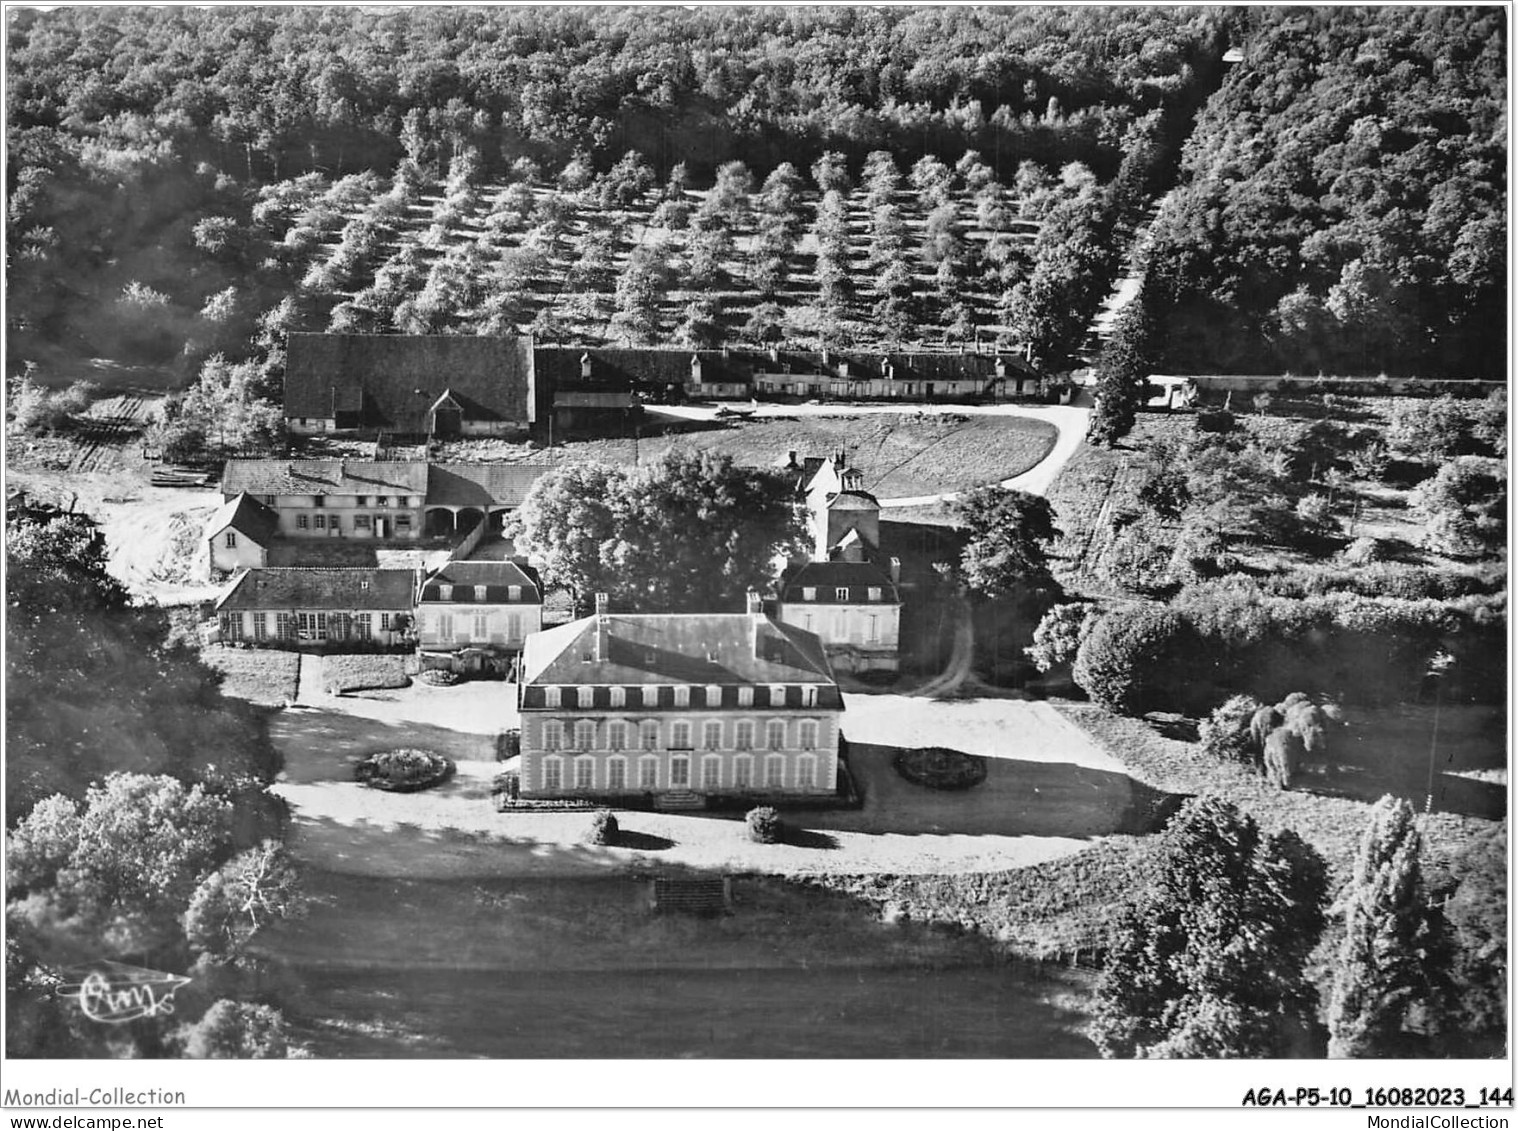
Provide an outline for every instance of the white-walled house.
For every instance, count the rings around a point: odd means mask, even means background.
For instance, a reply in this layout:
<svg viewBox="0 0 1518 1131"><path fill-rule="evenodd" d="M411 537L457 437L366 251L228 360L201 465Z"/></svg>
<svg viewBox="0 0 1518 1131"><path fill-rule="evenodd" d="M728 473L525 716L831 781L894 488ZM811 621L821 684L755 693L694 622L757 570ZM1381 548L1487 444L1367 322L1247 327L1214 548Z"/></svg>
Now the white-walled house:
<svg viewBox="0 0 1518 1131"><path fill-rule="evenodd" d="M456 672L505 674L529 635L542 629L542 593L537 578L513 561L452 561L423 581L416 608L417 639L424 667L445 667Z"/></svg>
<svg viewBox="0 0 1518 1131"><path fill-rule="evenodd" d="M213 515L204 532L212 572L232 572L239 569L261 568L267 564L267 551L278 530L278 514L271 508L242 491L229 499Z"/></svg>
<svg viewBox="0 0 1518 1131"><path fill-rule="evenodd" d="M707 798L824 797L836 793L842 698L819 638L767 617L753 594L744 614L612 614L599 596L597 614L528 637L518 687L521 728L520 795L525 798L640 798L671 806L701 806Z"/></svg>
<svg viewBox="0 0 1518 1131"><path fill-rule="evenodd" d="M415 571L362 568L283 567L250 569L236 577L214 607L217 637L221 642L285 648L306 646L338 650L399 647L408 644L418 576Z"/></svg>
<svg viewBox="0 0 1518 1131"><path fill-rule="evenodd" d="M899 664L901 602L894 560L889 574L871 561L833 560L807 563L789 571L783 583L776 616L781 621L819 636L831 662L839 671L897 671Z"/></svg>

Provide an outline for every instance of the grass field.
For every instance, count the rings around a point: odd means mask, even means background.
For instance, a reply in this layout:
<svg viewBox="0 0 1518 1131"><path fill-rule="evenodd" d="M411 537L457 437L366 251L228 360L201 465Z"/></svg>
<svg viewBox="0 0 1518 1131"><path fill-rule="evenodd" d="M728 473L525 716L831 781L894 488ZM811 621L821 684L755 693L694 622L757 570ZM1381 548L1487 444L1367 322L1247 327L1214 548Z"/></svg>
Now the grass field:
<svg viewBox="0 0 1518 1131"><path fill-rule="evenodd" d="M238 649L218 644L202 649L201 657L204 664L224 674L222 690L225 695L242 698L259 704L282 705L296 698L300 661L300 653L267 649Z"/></svg>
<svg viewBox="0 0 1518 1131"><path fill-rule="evenodd" d="M322 657L323 687L330 695L356 691L374 689L402 688L409 685L410 679L406 671L406 657L392 654L337 654Z"/></svg>
<svg viewBox="0 0 1518 1131"><path fill-rule="evenodd" d="M1022 417L873 413L856 416L823 416L757 419L718 425L653 425L639 437L577 440L543 449L498 441L469 442L446 445L441 457L547 463L599 461L625 466L652 461L676 445L728 454L740 465L772 467L783 465L792 450L802 457L843 451L864 474L866 489L884 499L962 490L1018 475L1039 463L1052 449L1058 432L1047 422Z"/></svg>

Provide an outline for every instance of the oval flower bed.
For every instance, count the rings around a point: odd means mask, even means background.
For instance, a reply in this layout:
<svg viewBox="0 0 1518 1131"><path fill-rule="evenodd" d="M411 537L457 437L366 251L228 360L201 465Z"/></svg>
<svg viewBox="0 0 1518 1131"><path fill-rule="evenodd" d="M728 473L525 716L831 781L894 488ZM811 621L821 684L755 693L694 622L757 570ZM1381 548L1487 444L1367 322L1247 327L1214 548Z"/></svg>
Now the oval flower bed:
<svg viewBox="0 0 1518 1131"><path fill-rule="evenodd" d="M410 748L404 748L371 754L355 766L355 776L358 781L374 788L397 792L412 792L432 787L446 780L455 770L454 763L449 759L432 751Z"/></svg>
<svg viewBox="0 0 1518 1131"><path fill-rule="evenodd" d="M933 747L900 751L893 760L894 769L908 780L928 788L943 790L960 790L972 788L985 780L988 772L988 761L983 757L943 748Z"/></svg>

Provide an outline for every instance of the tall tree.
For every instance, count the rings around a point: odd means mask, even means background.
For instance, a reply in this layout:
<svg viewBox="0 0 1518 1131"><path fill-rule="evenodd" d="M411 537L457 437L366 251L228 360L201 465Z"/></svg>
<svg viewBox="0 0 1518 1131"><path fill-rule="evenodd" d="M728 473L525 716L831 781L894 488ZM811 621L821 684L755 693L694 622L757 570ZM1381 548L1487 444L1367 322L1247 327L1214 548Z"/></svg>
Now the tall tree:
<svg viewBox="0 0 1518 1131"><path fill-rule="evenodd" d="M1345 927L1328 1010L1330 1057L1379 1057L1411 1054L1406 1034L1416 1016L1426 1029L1435 1028L1446 1008L1454 946L1442 911L1432 905L1423 881L1420 860L1422 841L1411 806L1404 800L1386 795L1373 808L1348 885L1339 900Z"/></svg>
<svg viewBox="0 0 1518 1131"><path fill-rule="evenodd" d="M964 527L968 537L960 559L961 575L971 590L990 598L1008 595L1015 590L1042 589L1053 585L1047 562L1047 548L1057 536L1052 508L1046 499L1023 491L993 486L974 490L951 504L951 513Z"/></svg>
<svg viewBox="0 0 1518 1131"><path fill-rule="evenodd" d="M1275 1057L1311 1055L1311 1033L1318 997L1303 968L1324 927L1328 877L1322 857L1290 830L1263 837L1254 820L1229 802L1206 797L1188 801L1162 834L1157 869L1146 890L1126 908L1098 987L1094 1034L1099 1049L1106 1057Z"/></svg>

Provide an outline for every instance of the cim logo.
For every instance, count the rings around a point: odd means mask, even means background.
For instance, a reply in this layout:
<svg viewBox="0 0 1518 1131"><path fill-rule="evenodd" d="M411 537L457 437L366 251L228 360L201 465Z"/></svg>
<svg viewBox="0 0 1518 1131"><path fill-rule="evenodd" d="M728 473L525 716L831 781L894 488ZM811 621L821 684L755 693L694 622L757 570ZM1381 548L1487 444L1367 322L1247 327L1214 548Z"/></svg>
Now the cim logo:
<svg viewBox="0 0 1518 1131"><path fill-rule="evenodd" d="M192 980L185 977L109 961L103 961L68 968L62 972L64 980L55 988L56 996L77 999L81 1010L90 1019L107 1024L121 1024L142 1018L174 1014L174 992Z"/></svg>

